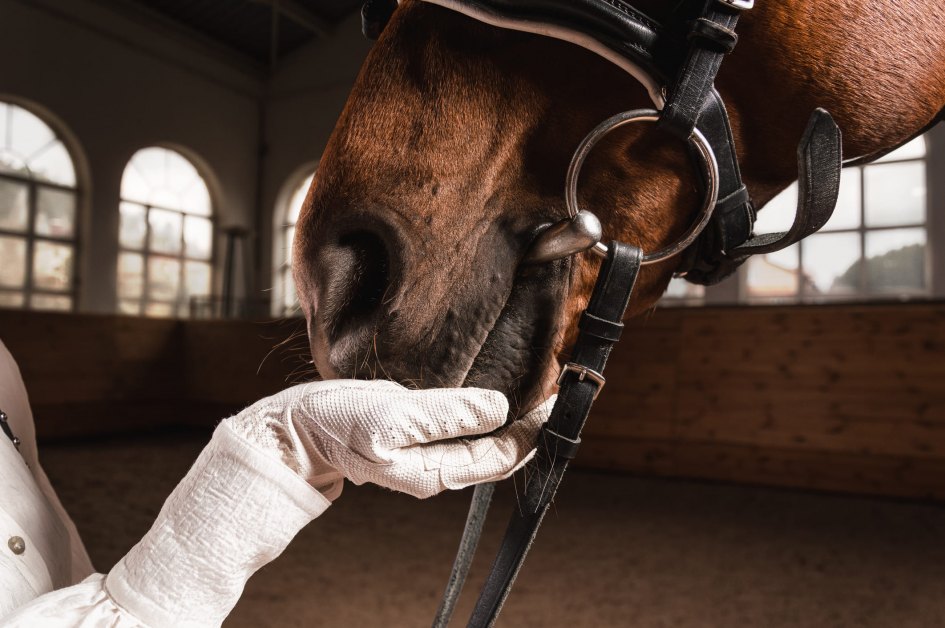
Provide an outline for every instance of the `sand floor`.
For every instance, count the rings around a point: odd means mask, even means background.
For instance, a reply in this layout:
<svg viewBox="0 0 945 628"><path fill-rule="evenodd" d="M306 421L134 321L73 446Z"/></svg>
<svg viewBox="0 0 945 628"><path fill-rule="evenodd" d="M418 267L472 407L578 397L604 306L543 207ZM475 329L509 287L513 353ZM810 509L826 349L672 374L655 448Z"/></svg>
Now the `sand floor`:
<svg viewBox="0 0 945 628"><path fill-rule="evenodd" d="M945 506L579 472L570 473L502 615L499 626L757 627L945 627ZM375 488L348 485L338 502L296 538L282 557L254 576L227 627L390 626L428 626L443 588L465 517L469 490L421 502ZM41 446L42 462L77 523L98 569L107 570L148 528L163 501L197 455L208 435L188 432ZM470 582L453 626L463 626L512 508L510 490L500 489Z"/></svg>

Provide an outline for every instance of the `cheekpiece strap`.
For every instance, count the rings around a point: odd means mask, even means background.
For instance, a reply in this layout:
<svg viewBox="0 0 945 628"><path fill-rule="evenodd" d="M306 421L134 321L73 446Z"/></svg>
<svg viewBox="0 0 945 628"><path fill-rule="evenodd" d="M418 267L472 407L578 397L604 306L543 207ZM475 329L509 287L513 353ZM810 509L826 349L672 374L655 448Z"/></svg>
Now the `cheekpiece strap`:
<svg viewBox="0 0 945 628"><path fill-rule="evenodd" d="M549 508L570 460L576 455L580 440L580 434L595 399L603 383L603 371L615 341L596 333L590 333L589 326L597 333L604 325L585 321L605 321L615 326L622 321L644 257L640 249L617 242L608 244L608 256L602 266L576 343L571 354L571 361L562 372L558 396L549 419L539 436L537 453L525 469L526 484L518 497L519 507L514 510L498 553L468 625L472 628L486 628L492 626L511 588L545 514Z"/></svg>

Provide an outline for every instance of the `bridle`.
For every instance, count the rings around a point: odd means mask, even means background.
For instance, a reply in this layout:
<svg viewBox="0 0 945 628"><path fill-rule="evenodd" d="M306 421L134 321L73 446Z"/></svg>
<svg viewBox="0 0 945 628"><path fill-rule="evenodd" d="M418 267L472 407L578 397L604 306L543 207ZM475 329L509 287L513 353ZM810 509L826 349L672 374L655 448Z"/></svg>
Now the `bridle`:
<svg viewBox="0 0 945 628"><path fill-rule="evenodd" d="M581 431L593 403L606 381L602 373L611 349L621 336L623 318L641 266L678 257L678 274L695 283L707 285L720 282L751 256L782 250L818 230L829 220L837 200L842 156L840 131L826 110L814 110L798 148L799 200L792 228L782 233L752 235L756 213L741 177L728 114L714 83L720 64L737 43L735 28L741 13L752 8L755 0L679 0L669 23L659 23L622 0L424 0L498 27L538 34L567 41L592 51L631 73L647 90L656 108L630 111L609 118L588 134L575 151L566 179L565 198L569 216L549 226L534 241L524 262L543 263L590 251L604 258L589 305L580 318L578 338L560 375L558 399L537 443L537 453L526 469L526 481L497 556L468 626L493 626L568 465L579 447ZM594 214L578 205L578 182L584 162L597 143L614 130L632 123L654 122L658 128L688 142L699 170L704 202L689 229L674 242L650 254L616 241L603 245L601 224ZM495 485L477 485L456 559L433 627L447 626L471 564ZM368 0L361 11L365 35L377 38L397 7L397 0Z"/></svg>

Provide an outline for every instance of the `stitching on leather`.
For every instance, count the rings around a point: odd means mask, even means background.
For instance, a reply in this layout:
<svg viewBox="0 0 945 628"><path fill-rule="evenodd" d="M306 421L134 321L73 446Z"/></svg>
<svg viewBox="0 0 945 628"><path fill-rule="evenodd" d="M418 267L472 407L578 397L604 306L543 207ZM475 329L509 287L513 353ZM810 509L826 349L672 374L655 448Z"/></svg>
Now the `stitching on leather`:
<svg viewBox="0 0 945 628"><path fill-rule="evenodd" d="M644 14L635 10L633 10L618 0L603 0L608 4L628 17L638 19L650 28L656 29L661 26Z"/></svg>

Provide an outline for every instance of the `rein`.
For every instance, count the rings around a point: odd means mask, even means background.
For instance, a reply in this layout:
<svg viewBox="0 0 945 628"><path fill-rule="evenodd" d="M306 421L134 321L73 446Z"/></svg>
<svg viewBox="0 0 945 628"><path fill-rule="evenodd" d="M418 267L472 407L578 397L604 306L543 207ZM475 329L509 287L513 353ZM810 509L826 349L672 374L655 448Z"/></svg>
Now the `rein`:
<svg viewBox="0 0 945 628"><path fill-rule="evenodd" d="M755 208L742 181L728 114L714 83L724 57L734 49L738 39L735 29L741 13L752 8L754 0L680 0L670 23L661 24L631 6L626 0L424 0L498 27L544 35L582 46L626 70L646 87L656 109L628 111L604 121L585 138L574 153L564 191L569 215L540 233L523 263L543 263L589 251L604 258L590 303L580 318L578 339L560 375L558 399L538 439L536 455L526 468L526 481L497 556L468 625L476 628L493 626L567 468L579 448L581 430L605 381L603 371L612 347L621 337L623 317L641 266L678 256L679 275L696 284L711 285L729 276L751 256L781 250L817 231L829 220L837 200L842 156L840 130L825 109L814 110L798 147L799 199L792 227L786 232L754 235ZM602 138L619 127L636 122L653 122L661 130L689 143L704 195L703 205L691 227L676 241L650 254L616 241L603 245L601 225L595 214L578 206L577 181L586 157ZM494 489L494 484L477 485L456 559L433 627L447 627L471 564ZM396 9L398 0L368 0L361 11L365 35L376 39Z"/></svg>

